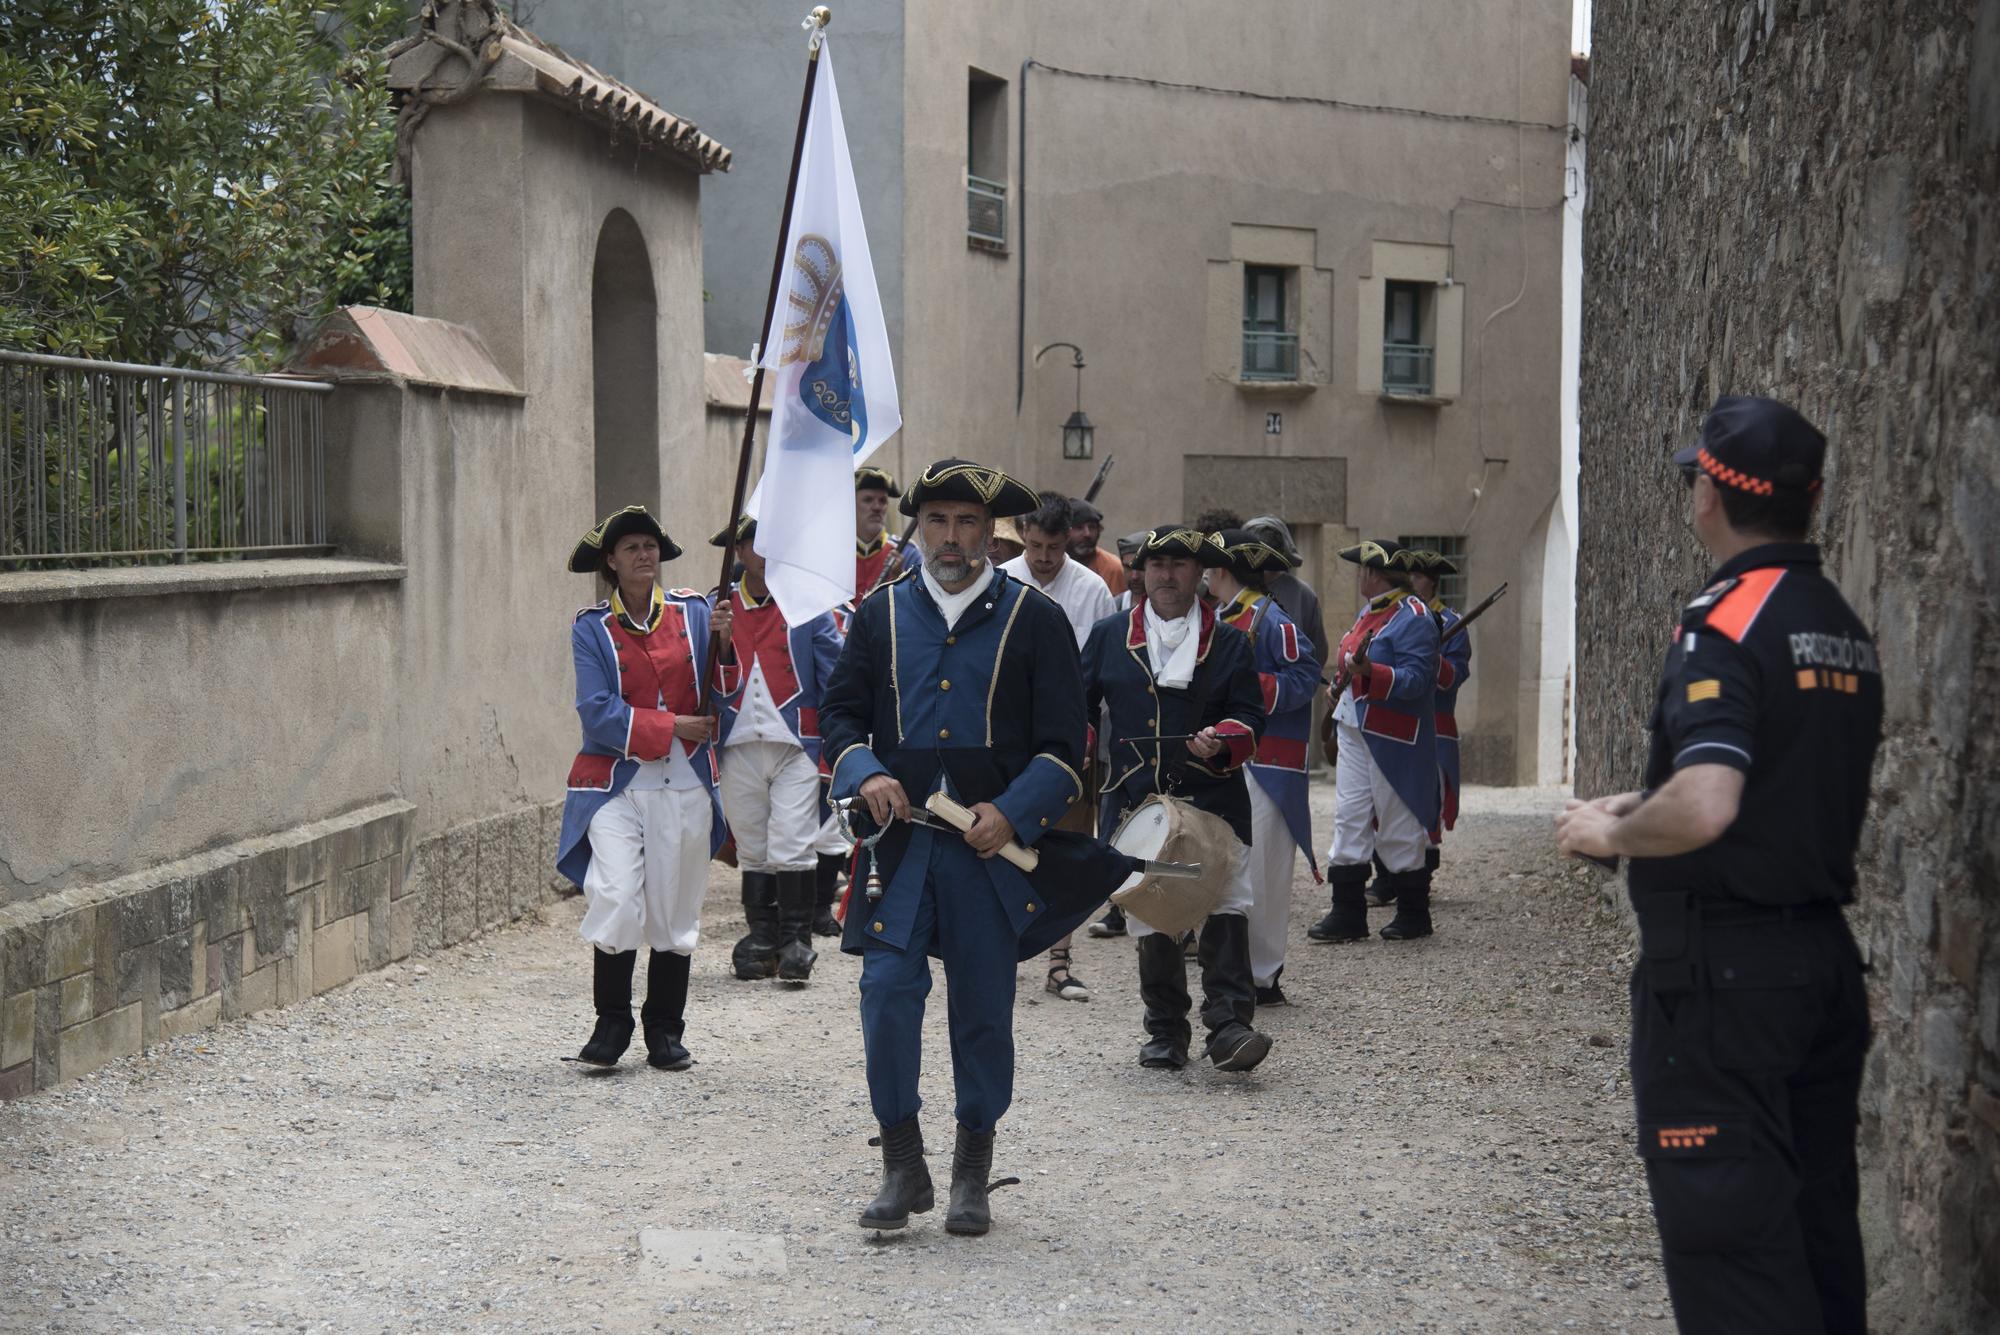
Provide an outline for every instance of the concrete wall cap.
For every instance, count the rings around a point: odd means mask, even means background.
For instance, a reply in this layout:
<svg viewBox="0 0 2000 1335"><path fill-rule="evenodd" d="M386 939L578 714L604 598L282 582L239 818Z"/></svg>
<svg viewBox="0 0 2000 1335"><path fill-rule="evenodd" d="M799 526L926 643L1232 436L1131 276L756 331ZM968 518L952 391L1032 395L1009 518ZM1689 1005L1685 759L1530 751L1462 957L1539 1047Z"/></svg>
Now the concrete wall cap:
<svg viewBox="0 0 2000 1335"><path fill-rule="evenodd" d="M331 558L285 558L125 568L47 570L0 573L0 605L59 602L122 597L220 593L236 591L403 580L408 572L402 564Z"/></svg>
<svg viewBox="0 0 2000 1335"><path fill-rule="evenodd" d="M327 316L288 365L289 370L349 383L397 383L519 398L525 394L500 370L477 331L452 322L367 306L346 306Z"/></svg>

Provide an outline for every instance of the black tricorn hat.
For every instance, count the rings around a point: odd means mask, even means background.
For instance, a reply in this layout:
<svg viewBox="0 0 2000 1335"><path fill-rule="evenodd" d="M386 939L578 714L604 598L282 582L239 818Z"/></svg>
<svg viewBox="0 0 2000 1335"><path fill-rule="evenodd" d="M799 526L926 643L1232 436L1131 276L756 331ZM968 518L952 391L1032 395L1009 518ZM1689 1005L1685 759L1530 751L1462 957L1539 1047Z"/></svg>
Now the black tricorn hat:
<svg viewBox="0 0 2000 1335"><path fill-rule="evenodd" d="M1459 573L1455 563L1437 551L1426 549L1405 549L1407 564L1412 573L1424 574L1434 578Z"/></svg>
<svg viewBox="0 0 2000 1335"><path fill-rule="evenodd" d="M922 504L938 501L961 501L983 506L996 518L1029 514L1041 507L1041 499L1033 489L999 470L966 460L946 459L932 464L923 471L900 502L899 511L906 516L915 517Z"/></svg>
<svg viewBox="0 0 2000 1335"><path fill-rule="evenodd" d="M659 544L662 564L682 555L682 549L671 540L659 523L643 505L632 505L613 513L602 520L577 543L569 557L568 570L577 573L595 573L602 569L604 556L614 549L621 538L634 533L651 534Z"/></svg>
<svg viewBox="0 0 2000 1335"><path fill-rule="evenodd" d="M1221 547L1226 557L1226 567L1240 578L1255 574L1287 572L1300 564L1259 535L1244 528L1223 529L1211 538Z"/></svg>
<svg viewBox="0 0 2000 1335"><path fill-rule="evenodd" d="M891 498L903 495L892 474L880 467L864 465L855 469L855 490L884 490Z"/></svg>
<svg viewBox="0 0 2000 1335"><path fill-rule="evenodd" d="M1342 549L1338 553L1341 559L1369 568L1407 571L1412 568L1409 550L1392 541L1383 539L1370 539Z"/></svg>
<svg viewBox="0 0 2000 1335"><path fill-rule="evenodd" d="M721 530L711 537L710 545L720 548L732 547L754 537L757 522L756 518L746 515L738 519L734 527Z"/></svg>
<svg viewBox="0 0 2000 1335"><path fill-rule="evenodd" d="M1186 525L1169 525L1147 531L1134 562L1142 566L1149 559L1155 557L1190 557L1205 567L1227 567L1230 561L1220 542L1197 529Z"/></svg>

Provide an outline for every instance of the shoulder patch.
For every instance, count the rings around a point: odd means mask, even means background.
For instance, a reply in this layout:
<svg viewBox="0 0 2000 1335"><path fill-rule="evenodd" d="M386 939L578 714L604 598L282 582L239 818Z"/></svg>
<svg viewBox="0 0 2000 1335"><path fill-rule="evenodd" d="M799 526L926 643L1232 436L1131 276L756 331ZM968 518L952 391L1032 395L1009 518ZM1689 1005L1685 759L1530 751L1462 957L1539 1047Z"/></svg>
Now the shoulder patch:
<svg viewBox="0 0 2000 1335"><path fill-rule="evenodd" d="M1783 567L1765 567L1747 572L1717 595L1704 620L1705 627L1718 632L1735 642L1742 642L1785 575Z"/></svg>
<svg viewBox="0 0 2000 1335"><path fill-rule="evenodd" d="M692 588L675 588L666 591L668 597L705 601L706 595Z"/></svg>
<svg viewBox="0 0 2000 1335"><path fill-rule="evenodd" d="M603 613L608 611L610 607L610 602L608 598L597 603L578 609L573 618L573 623L581 620L594 613Z"/></svg>
<svg viewBox="0 0 2000 1335"><path fill-rule="evenodd" d="M1299 650L1296 626L1288 620L1278 624L1282 637L1282 653L1287 662L1296 662L1299 657Z"/></svg>

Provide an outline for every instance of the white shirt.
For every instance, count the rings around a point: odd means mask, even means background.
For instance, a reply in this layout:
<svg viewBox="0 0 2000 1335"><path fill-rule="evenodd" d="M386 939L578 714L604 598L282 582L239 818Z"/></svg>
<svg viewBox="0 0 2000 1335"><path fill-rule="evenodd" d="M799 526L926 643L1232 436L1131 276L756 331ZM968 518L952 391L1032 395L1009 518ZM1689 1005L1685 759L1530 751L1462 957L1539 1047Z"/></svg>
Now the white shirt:
<svg viewBox="0 0 2000 1335"><path fill-rule="evenodd" d="M760 661L753 662L740 706L724 748L745 742L772 742L795 746L800 745L785 722L767 682Z"/></svg>
<svg viewBox="0 0 2000 1335"><path fill-rule="evenodd" d="M1003 564L1000 570L1038 590L1058 603L1071 624L1080 651L1096 622L1117 611L1111 594L1102 577L1067 555L1055 578L1045 585L1034 576L1024 553Z"/></svg>
<svg viewBox="0 0 2000 1335"><path fill-rule="evenodd" d="M981 573L975 576L965 588L956 593L948 592L932 575L927 565L922 568L921 578L943 617L948 629L955 628L956 623L975 600L987 593L993 579L993 570L982 561Z"/></svg>
<svg viewBox="0 0 2000 1335"><path fill-rule="evenodd" d="M1149 663L1158 685L1174 688L1184 688L1191 684L1196 666L1199 636L1196 632L1198 603L1180 618L1170 620L1160 617L1149 601L1146 605L1144 615Z"/></svg>

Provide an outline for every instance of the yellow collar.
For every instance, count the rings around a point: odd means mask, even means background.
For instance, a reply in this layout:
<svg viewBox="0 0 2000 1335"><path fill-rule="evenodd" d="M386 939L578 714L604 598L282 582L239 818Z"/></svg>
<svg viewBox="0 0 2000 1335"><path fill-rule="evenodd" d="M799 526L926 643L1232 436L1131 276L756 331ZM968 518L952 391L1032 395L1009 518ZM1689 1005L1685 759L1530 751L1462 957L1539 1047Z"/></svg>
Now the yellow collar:
<svg viewBox="0 0 2000 1335"><path fill-rule="evenodd" d="M1445 599L1441 595L1426 604L1429 609L1434 613L1444 610L1446 606Z"/></svg>
<svg viewBox="0 0 2000 1335"><path fill-rule="evenodd" d="M768 598L761 600L754 597L747 588L747 581L739 580L736 586L736 592L746 611L758 609L768 603Z"/></svg>
<svg viewBox="0 0 2000 1335"><path fill-rule="evenodd" d="M652 590L652 598L646 619L642 623L631 616L623 605L620 592L614 588L611 599L611 609L615 615L624 619L642 635L650 633L657 625L666 600L663 591L656 584Z"/></svg>
<svg viewBox="0 0 2000 1335"><path fill-rule="evenodd" d="M1229 606L1219 614L1225 620L1232 620L1240 614L1251 609L1269 596L1266 592L1245 586L1235 597Z"/></svg>
<svg viewBox="0 0 2000 1335"><path fill-rule="evenodd" d="M1371 599L1368 605L1370 611L1380 611L1390 607L1407 597L1413 596L1412 591L1403 589L1391 589L1375 596Z"/></svg>
<svg viewBox="0 0 2000 1335"><path fill-rule="evenodd" d="M857 537L856 544L856 554L860 557L872 556L883 548L890 541L886 528L877 534L873 540L865 543Z"/></svg>

